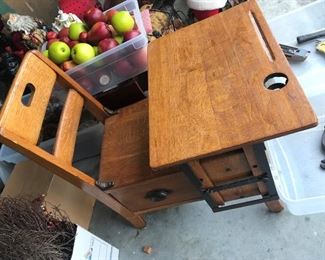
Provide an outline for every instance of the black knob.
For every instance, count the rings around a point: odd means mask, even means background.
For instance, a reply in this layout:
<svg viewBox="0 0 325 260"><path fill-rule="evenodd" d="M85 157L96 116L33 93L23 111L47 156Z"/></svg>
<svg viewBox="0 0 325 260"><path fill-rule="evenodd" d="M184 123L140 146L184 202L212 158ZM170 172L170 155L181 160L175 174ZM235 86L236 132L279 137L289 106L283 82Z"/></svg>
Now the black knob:
<svg viewBox="0 0 325 260"><path fill-rule="evenodd" d="M172 191L167 189L157 189L147 192L146 196L144 197L147 199L149 199L154 202L157 202L165 200L170 193L172 193Z"/></svg>

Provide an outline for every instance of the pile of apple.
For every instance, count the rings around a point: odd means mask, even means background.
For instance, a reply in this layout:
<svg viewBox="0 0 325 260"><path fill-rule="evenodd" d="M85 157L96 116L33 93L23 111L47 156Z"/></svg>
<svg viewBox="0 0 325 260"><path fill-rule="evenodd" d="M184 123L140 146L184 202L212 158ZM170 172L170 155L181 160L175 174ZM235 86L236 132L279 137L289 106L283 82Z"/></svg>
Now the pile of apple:
<svg viewBox="0 0 325 260"><path fill-rule="evenodd" d="M77 65L88 61L92 59L97 55L112 49L120 44L129 40L141 34L138 30L133 17L128 11L119 11L112 9L108 11L105 14L100 10L94 7L89 9L84 16L84 23L72 23L69 28L64 28L59 32L47 32L47 49L42 53L61 67L65 71L69 70ZM127 65L123 64L125 68L130 67L132 64Z"/></svg>

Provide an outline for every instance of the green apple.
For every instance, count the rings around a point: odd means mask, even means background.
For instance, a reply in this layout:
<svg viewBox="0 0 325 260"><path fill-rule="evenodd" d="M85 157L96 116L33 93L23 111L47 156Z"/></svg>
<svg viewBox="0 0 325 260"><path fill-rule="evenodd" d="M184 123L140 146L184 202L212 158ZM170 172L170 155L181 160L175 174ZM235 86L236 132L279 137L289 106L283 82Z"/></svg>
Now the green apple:
<svg viewBox="0 0 325 260"><path fill-rule="evenodd" d="M95 57L95 52L94 48L90 44L84 43L78 43L72 48L71 55L73 60L76 64L80 64L86 62L91 59Z"/></svg>
<svg viewBox="0 0 325 260"><path fill-rule="evenodd" d="M93 46L94 52L95 52L95 56L96 56L100 53L99 52L98 46Z"/></svg>
<svg viewBox="0 0 325 260"><path fill-rule="evenodd" d="M42 52L44 56L48 58L49 56L48 52L50 51L46 50Z"/></svg>
<svg viewBox="0 0 325 260"><path fill-rule="evenodd" d="M119 44L123 43L124 38L123 35L117 35L113 37L116 41L117 43L118 41L118 45Z"/></svg>
<svg viewBox="0 0 325 260"><path fill-rule="evenodd" d="M69 37L71 40L75 40L75 41L79 40L79 37L80 33L85 32L87 32L87 29L85 24L76 22L77 23L72 23L69 28Z"/></svg>
<svg viewBox="0 0 325 260"><path fill-rule="evenodd" d="M135 23L133 18L128 11L120 11L113 15L113 16L111 20L111 24L113 25L114 29L120 33L124 33L132 30L134 26Z"/></svg>
<svg viewBox="0 0 325 260"><path fill-rule="evenodd" d="M54 63L59 64L63 63L65 61L69 60L70 56L70 50L69 46L65 43L64 42L56 41L51 44L48 50L48 55L49 57Z"/></svg>

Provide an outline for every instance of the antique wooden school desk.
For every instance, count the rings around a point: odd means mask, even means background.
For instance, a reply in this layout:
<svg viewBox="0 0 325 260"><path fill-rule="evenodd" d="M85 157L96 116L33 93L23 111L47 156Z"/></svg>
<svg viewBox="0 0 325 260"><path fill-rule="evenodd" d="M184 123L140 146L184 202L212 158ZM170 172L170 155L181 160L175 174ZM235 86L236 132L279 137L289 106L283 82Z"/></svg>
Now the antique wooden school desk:
<svg viewBox="0 0 325 260"><path fill-rule="evenodd" d="M255 1L247 1L239 6L173 33L150 44L148 52L149 96L149 134L150 168L161 169L178 166L181 172L170 176L170 180L179 181L178 175L186 176L211 208L215 212L264 202L271 211L277 212L282 210L266 157L263 141L317 125L317 120L299 84ZM183 202L193 199L190 195L186 198L182 197ZM165 186L166 201L170 189Z"/></svg>

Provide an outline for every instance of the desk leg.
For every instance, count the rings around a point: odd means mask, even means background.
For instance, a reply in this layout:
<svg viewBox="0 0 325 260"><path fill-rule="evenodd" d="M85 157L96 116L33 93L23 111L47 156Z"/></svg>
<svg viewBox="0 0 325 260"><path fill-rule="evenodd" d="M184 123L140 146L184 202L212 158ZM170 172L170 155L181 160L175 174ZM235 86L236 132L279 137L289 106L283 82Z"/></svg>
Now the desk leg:
<svg viewBox="0 0 325 260"><path fill-rule="evenodd" d="M214 186L214 184L204 169L201 165L199 161L195 160L195 161L188 162L188 165L192 172L192 178L196 177L194 178L199 182L197 183L200 187L200 189L203 189L208 188ZM213 192L215 193L209 194L211 200L214 201L214 205L224 205L224 200L222 196L219 192Z"/></svg>
<svg viewBox="0 0 325 260"><path fill-rule="evenodd" d="M283 206L278 197L269 165L266 156L264 143L260 143L253 145L248 145L243 147L244 152L251 169L254 176L260 176L264 174L268 176L267 182L258 182L257 184L260 191L263 196L267 194L272 195L277 199L265 202L266 206L268 207L271 212L278 213L283 210Z"/></svg>

